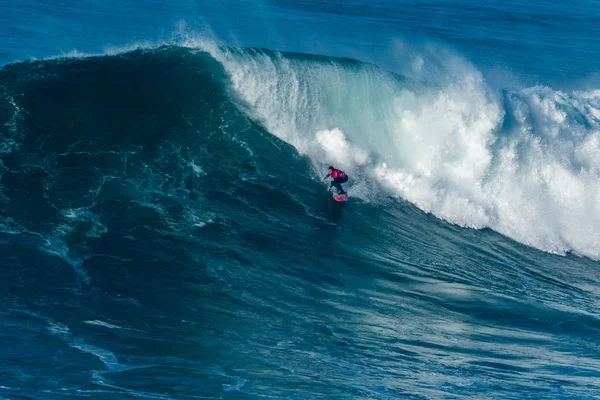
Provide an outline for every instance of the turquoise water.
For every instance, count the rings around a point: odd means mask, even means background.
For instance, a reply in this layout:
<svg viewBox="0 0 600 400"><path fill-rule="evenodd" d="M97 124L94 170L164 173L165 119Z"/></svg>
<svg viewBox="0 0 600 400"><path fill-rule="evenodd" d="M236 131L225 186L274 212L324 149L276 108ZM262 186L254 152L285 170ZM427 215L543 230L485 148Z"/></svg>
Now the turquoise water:
<svg viewBox="0 0 600 400"><path fill-rule="evenodd" d="M295 399L502 398L593 399L600 393L600 271L600 93L597 82L599 13L591 2L542 4L439 2L295 2L261 3L123 2L51 3L33 1L5 4L0 19L0 196L0 398L136 398ZM337 204L319 181L330 163L349 172L349 202Z"/></svg>

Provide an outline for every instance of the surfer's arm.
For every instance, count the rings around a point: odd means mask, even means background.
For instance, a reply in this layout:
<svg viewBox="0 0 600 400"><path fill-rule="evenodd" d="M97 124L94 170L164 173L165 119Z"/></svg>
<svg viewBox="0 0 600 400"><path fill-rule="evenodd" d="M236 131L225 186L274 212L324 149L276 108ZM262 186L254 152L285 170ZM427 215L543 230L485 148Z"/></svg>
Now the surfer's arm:
<svg viewBox="0 0 600 400"><path fill-rule="evenodd" d="M322 182L330 176L330 174L327 174L326 176L321 179L321 183Z"/></svg>

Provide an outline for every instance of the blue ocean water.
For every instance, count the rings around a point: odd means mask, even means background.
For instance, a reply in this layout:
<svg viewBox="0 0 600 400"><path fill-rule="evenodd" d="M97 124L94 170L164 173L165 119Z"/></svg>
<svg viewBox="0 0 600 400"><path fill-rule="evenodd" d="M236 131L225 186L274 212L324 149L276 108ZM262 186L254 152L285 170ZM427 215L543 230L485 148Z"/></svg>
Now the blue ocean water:
<svg viewBox="0 0 600 400"><path fill-rule="evenodd" d="M600 393L600 130L599 33L600 13L594 3L399 1L174 2L69 2L29 1L0 3L0 274L0 398L51 399L57 398L372 399L502 398L595 399ZM336 203L320 181L330 163L349 172L348 203Z"/></svg>

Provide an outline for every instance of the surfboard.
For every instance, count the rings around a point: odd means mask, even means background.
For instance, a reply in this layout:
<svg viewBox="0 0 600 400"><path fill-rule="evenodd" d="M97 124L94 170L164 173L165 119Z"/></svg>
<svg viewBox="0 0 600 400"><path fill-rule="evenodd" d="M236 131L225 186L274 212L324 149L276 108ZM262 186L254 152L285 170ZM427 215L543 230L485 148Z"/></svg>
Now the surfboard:
<svg viewBox="0 0 600 400"><path fill-rule="evenodd" d="M333 195L333 199L339 202L344 202L348 200L348 195L344 193L345 194L335 194Z"/></svg>

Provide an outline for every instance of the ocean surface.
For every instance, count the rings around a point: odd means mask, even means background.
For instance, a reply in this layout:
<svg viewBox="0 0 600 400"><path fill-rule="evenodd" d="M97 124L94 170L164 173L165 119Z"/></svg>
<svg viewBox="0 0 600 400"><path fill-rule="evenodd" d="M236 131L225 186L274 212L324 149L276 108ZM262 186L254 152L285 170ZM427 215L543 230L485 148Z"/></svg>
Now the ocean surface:
<svg viewBox="0 0 600 400"><path fill-rule="evenodd" d="M323 1L60 1L0 1L0 399L600 399L600 7L593 1ZM321 179L331 164L349 173L347 203L335 203Z"/></svg>

